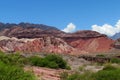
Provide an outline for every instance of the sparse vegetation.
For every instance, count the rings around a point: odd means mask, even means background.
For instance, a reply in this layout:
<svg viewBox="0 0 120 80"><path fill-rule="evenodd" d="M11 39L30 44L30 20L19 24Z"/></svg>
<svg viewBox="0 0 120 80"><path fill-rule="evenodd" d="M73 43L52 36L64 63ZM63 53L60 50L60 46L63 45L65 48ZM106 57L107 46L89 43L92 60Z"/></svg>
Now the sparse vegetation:
<svg viewBox="0 0 120 80"><path fill-rule="evenodd" d="M52 68L56 69L60 68L65 69L71 69L70 66L68 66L66 61L62 59L62 57L58 55L52 54L45 56L47 57L42 58L38 56L25 57L19 54L20 53L14 54L6 54L2 52L0 54L0 61L1 61L6 64L20 66L21 67L25 65L30 65L44 67Z"/></svg>
<svg viewBox="0 0 120 80"><path fill-rule="evenodd" d="M0 62L0 80L35 80L35 78L30 72L26 72L21 68L17 66L13 65L14 66L7 64L6 64L1 61Z"/></svg>
<svg viewBox="0 0 120 80"><path fill-rule="evenodd" d="M57 69L59 68L66 69L70 69L70 67L68 66L66 61L62 59L63 58L58 55L52 54L50 55L45 56L47 57L41 58L37 56L30 57L29 60L31 63L31 64L35 66L46 67Z"/></svg>
<svg viewBox="0 0 120 80"><path fill-rule="evenodd" d="M18 53L16 54L6 54L2 52L0 52L0 61L1 61L6 64L20 66L25 66L23 65L27 64L28 61L27 58L26 58Z"/></svg>
<svg viewBox="0 0 120 80"><path fill-rule="evenodd" d="M80 66L79 69L81 71L85 70L84 69L84 66Z"/></svg>
<svg viewBox="0 0 120 80"><path fill-rule="evenodd" d="M108 67L109 69L106 68L106 69L100 71L95 74L94 75L95 80L120 80L120 68L113 69L113 68Z"/></svg>
<svg viewBox="0 0 120 80"><path fill-rule="evenodd" d="M96 55L96 57L105 57L105 55L103 54L100 54Z"/></svg>
<svg viewBox="0 0 120 80"><path fill-rule="evenodd" d="M67 71L66 73L64 70L64 72L60 74L60 76L61 80L66 80L67 79L69 75Z"/></svg>
<svg viewBox="0 0 120 80"><path fill-rule="evenodd" d="M2 52L0 52L0 80L35 80L34 74L33 76L31 72L25 72L21 67L22 64L23 66L24 62L24 58L20 57L20 55L16 54L5 54Z"/></svg>
<svg viewBox="0 0 120 80"><path fill-rule="evenodd" d="M108 64L105 64L103 70L113 70L117 69L114 65L113 67L110 63L106 63Z"/></svg>
<svg viewBox="0 0 120 80"><path fill-rule="evenodd" d="M118 58L111 58L110 62L111 60L111 63L116 63L120 64L120 59Z"/></svg>
<svg viewBox="0 0 120 80"><path fill-rule="evenodd" d="M88 71L82 74L79 73L77 72L73 74L70 74L70 75L66 75L67 73L63 73L61 76L63 76L63 74L65 74L66 76L64 76L64 78L63 77L61 77L61 80L94 80L92 76L93 73L90 72Z"/></svg>
<svg viewBox="0 0 120 80"><path fill-rule="evenodd" d="M61 80L118 80L120 79L120 68L119 67L115 67L110 64L106 64L103 69L104 70L101 70L95 73L89 71L85 71L85 72L81 74L82 73L77 73L65 75L68 73L64 73L60 76L63 76L63 79L61 77Z"/></svg>
<svg viewBox="0 0 120 80"><path fill-rule="evenodd" d="M26 65L36 66L45 67L56 69L60 68L65 69L70 69L70 65L69 67L67 63L65 60L64 61L62 57L58 55L52 54L47 55L44 57L37 56L25 57L17 53L18 54L6 54L2 52L0 52L0 80L36 80L34 74L33 76L31 72L28 72L24 71L22 67L24 67ZM97 72L85 71L84 68L86 66L83 66L79 67L79 71L73 74L66 72L61 73L60 76L61 80L119 80L120 78L120 67L117 67L110 64L114 63L118 63L120 62L119 58L111 58L110 61L111 59L110 63L106 63L101 66L104 66L103 70L101 70ZM82 73L78 72L81 71Z"/></svg>

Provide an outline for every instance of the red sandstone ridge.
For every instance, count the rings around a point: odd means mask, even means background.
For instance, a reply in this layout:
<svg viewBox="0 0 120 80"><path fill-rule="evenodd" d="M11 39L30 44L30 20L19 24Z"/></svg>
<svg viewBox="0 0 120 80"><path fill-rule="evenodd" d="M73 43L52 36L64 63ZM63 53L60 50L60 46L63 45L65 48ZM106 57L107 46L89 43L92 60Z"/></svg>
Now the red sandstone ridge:
<svg viewBox="0 0 120 80"><path fill-rule="evenodd" d="M74 33L66 33L59 30L55 28L48 28L44 29L45 26L41 25L44 27L40 28L36 27L31 27L30 24L24 24L28 27L20 27L24 25L17 25L16 25L12 27L3 29L4 30L0 31L0 36L15 37L19 39L12 39L0 40L0 49L4 51L18 51L26 53L35 52L39 53L40 52L60 53L73 54L89 53L96 52L107 52L111 50L114 46L113 47L114 42L115 41L111 39L106 36L106 35L98 33L99 32L93 31L88 30L78 31ZM20 40L24 38L26 39L30 39L28 41ZM36 26L38 25L33 25L32 23L32 26Z"/></svg>
<svg viewBox="0 0 120 80"><path fill-rule="evenodd" d="M81 51L74 48L70 46L63 40L59 38L51 37L38 38L30 39L23 39L11 38L5 37L4 39L0 40L0 50L4 51L5 52L15 52L17 51L25 53L38 53L42 52L49 53L60 53L69 54L86 53L85 51Z"/></svg>
<svg viewBox="0 0 120 80"><path fill-rule="evenodd" d="M106 35L98 33L99 32L88 30L81 30L83 31L78 31L74 33L69 33L61 37L68 38L90 38L103 37L108 37Z"/></svg>
<svg viewBox="0 0 120 80"><path fill-rule="evenodd" d="M59 30L54 29L50 29L44 30L39 28L29 27L25 27L25 28L18 26L14 26L10 28L6 28L0 32L0 36L14 37L19 38L39 38L49 36L54 36L58 37L59 35L59 38L62 34L66 34L65 33Z"/></svg>
<svg viewBox="0 0 120 80"><path fill-rule="evenodd" d="M114 42L113 40L107 37L107 36L94 31L90 31L88 30L86 31L79 31L70 35L66 37L64 37L65 41L70 45L75 48L86 51L90 53L91 52L107 52L111 50L113 48L112 45Z"/></svg>

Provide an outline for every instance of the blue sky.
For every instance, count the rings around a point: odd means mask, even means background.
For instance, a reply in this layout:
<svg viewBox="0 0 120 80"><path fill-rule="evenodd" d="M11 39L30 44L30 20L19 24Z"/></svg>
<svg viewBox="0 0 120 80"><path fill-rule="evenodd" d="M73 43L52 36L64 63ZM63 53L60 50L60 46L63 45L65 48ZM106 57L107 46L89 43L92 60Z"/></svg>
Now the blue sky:
<svg viewBox="0 0 120 80"><path fill-rule="evenodd" d="M76 26L76 30L92 29L91 26L95 24L100 25L108 24L113 25L117 24L116 23L120 18L120 0L0 0L0 22L9 23L29 22L32 23L44 24L54 26L62 30L63 29L70 23L72 23Z"/></svg>

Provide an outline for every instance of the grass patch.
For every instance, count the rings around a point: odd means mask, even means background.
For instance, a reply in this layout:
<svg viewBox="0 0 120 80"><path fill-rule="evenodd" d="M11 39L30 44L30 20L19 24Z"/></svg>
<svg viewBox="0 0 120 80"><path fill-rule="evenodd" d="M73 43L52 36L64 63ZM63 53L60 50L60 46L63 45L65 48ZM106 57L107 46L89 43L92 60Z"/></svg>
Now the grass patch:
<svg viewBox="0 0 120 80"><path fill-rule="evenodd" d="M110 62L112 63L116 63L120 64L120 59L118 58L111 58Z"/></svg>
<svg viewBox="0 0 120 80"><path fill-rule="evenodd" d="M70 75L62 74L62 75L64 78L60 80L120 80L120 68L119 67L115 67L109 64L108 64L104 66L106 67L102 68L104 69L95 73L93 73L89 71L85 71L85 72L81 74L80 73L68 74Z"/></svg>
<svg viewBox="0 0 120 80"><path fill-rule="evenodd" d="M38 56L25 57L19 54L20 53L12 54L6 54L2 52L0 52L0 61L1 61L6 64L20 66L18 67L23 67L25 65L30 65L35 66L46 67L56 69L61 68L62 69L66 69L70 70L71 69L70 66L68 66L66 61L64 60L63 59L61 56L53 54L50 54L43 58L42 58Z"/></svg>
<svg viewBox="0 0 120 80"><path fill-rule="evenodd" d="M86 66L79 66L79 69L80 71L84 71L84 67Z"/></svg>
<svg viewBox="0 0 120 80"><path fill-rule="evenodd" d="M16 65L21 67L28 63L29 62L28 59L18 53L16 54L6 54L2 52L0 52L0 61L1 61L6 64L12 65Z"/></svg>
<svg viewBox="0 0 120 80"><path fill-rule="evenodd" d="M0 80L36 80L34 75L30 72L25 72L22 67L26 60L25 59L27 58L23 58L25 57L18 55L20 54L6 54L2 52L0 52Z"/></svg>
<svg viewBox="0 0 120 80"><path fill-rule="evenodd" d="M114 68L111 69L110 67L109 69L107 69L100 71L95 74L94 75L95 80L120 80L120 69L111 70Z"/></svg>
<svg viewBox="0 0 120 80"><path fill-rule="evenodd" d="M26 72L21 68L17 66L12 65L14 66L12 66L4 63L0 61L0 80L35 80L35 78L30 72Z"/></svg>
<svg viewBox="0 0 120 80"><path fill-rule="evenodd" d="M108 64L105 64L103 70L109 70L107 71L112 70L118 69L114 66L113 67L110 63L106 63Z"/></svg>
<svg viewBox="0 0 120 80"><path fill-rule="evenodd" d="M92 74L92 73L88 71L83 74L81 74L77 72L73 74L70 74L70 75L67 73L65 73L61 74L61 80L94 80L92 76L91 78Z"/></svg>
<svg viewBox="0 0 120 80"><path fill-rule="evenodd" d="M107 57L103 54L99 54L95 56L98 57L104 57L102 58Z"/></svg>

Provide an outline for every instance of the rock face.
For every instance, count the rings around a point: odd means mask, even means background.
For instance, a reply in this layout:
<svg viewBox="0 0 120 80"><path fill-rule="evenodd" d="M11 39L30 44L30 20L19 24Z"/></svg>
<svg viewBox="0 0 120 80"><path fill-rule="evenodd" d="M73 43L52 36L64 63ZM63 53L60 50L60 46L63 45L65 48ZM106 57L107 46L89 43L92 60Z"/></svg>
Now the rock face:
<svg viewBox="0 0 120 80"><path fill-rule="evenodd" d="M112 48L112 44L115 42L113 40L108 38L107 36L94 31L90 31L89 30L85 31L81 31L71 34L71 36L65 37L65 41L73 47L78 49L87 51L88 52L106 52L111 50Z"/></svg>
<svg viewBox="0 0 120 80"><path fill-rule="evenodd" d="M35 66L31 67L27 66L24 68L26 71L31 71L37 76L37 80L62 80L60 78L60 74L66 71L66 72L71 73L71 71L64 70L62 69L58 69L58 70L46 68L40 67L33 67Z"/></svg>
<svg viewBox="0 0 120 80"><path fill-rule="evenodd" d="M25 23L21 23L19 24L6 24L7 26L7 28L1 30L0 33L0 41L0 48L2 51L9 52L13 52L18 51L26 53L37 53L42 52L53 53L57 53L74 54L80 54L101 52L107 52L111 50L113 48L114 40L111 39L107 37L107 36L94 31L86 30L82 31L78 31L74 33L66 33L59 30L53 27L49 27L44 25L38 25ZM6 28L5 24L0 24L0 26L5 26ZM8 36L6 37L2 37L4 36ZM44 28L45 26L45 30ZM12 38L13 37L15 38Z"/></svg>
<svg viewBox="0 0 120 80"><path fill-rule="evenodd" d="M81 38L74 40L76 39L72 40L69 40L71 41L67 40L70 45L75 48L77 48L81 50L84 50L88 52L106 52L110 50L111 50L112 46L110 45L114 43L114 41L110 39L109 39L106 37L100 37L96 38L89 38L85 39Z"/></svg>
<svg viewBox="0 0 120 80"><path fill-rule="evenodd" d="M23 39L11 38L7 38L6 36L6 39L0 40L0 49L5 52L15 52L17 51L25 53L37 53L41 52L52 53L59 53L72 54L78 52L82 52L80 51L76 51L78 50L70 46L65 42L61 39L60 38L50 37L39 38L29 39Z"/></svg>

